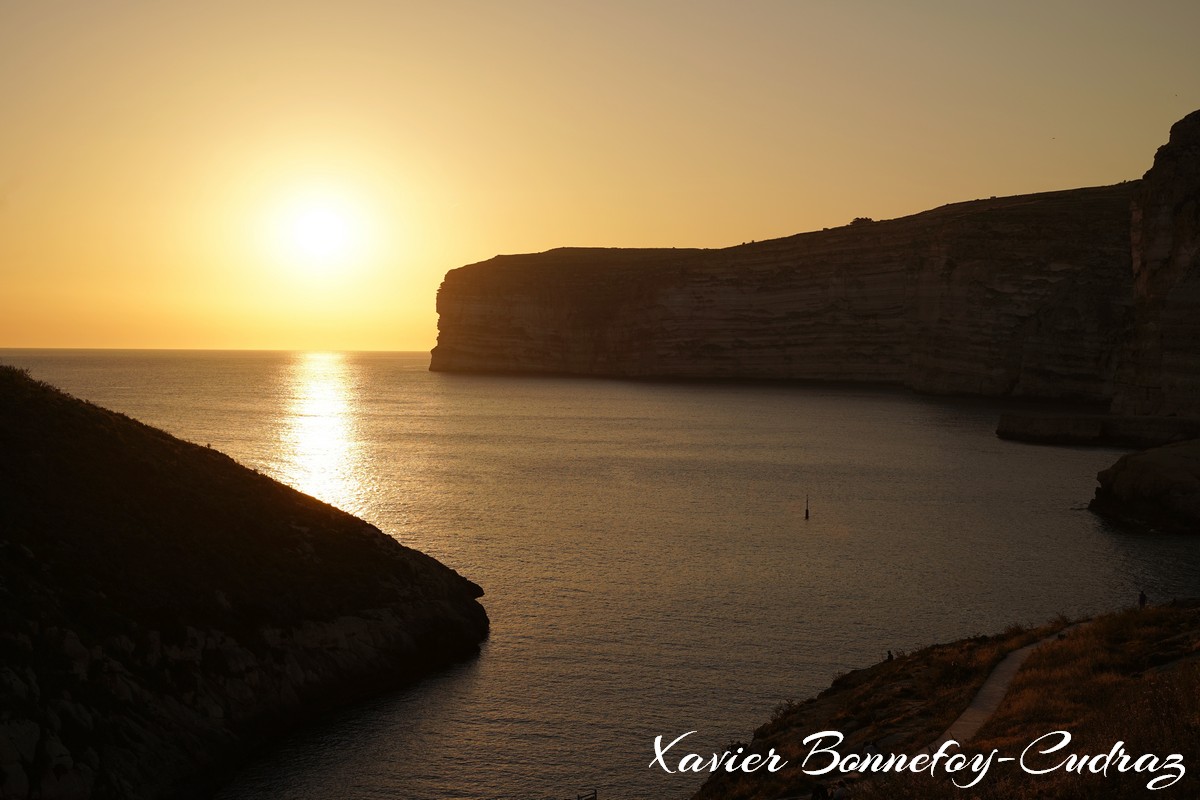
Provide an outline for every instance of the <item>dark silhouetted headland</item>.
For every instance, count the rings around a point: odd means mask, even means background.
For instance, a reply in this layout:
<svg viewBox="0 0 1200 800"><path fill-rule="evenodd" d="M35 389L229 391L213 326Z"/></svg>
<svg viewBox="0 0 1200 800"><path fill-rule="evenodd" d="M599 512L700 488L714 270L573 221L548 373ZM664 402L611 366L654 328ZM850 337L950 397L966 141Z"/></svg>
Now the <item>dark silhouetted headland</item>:
<svg viewBox="0 0 1200 800"><path fill-rule="evenodd" d="M489 628L479 587L433 559L401 545L369 524L239 465L218 451L188 443L121 415L72 398L10 367L0 367L0 786L4 798L151 798L205 795L214 779L255 741L344 702L415 680L432 669L475 655Z"/></svg>
<svg viewBox="0 0 1200 800"><path fill-rule="evenodd" d="M1130 304L1129 203L1135 184L959 203L902 219L868 222L719 250L561 249L535 255L503 256L448 272L438 294L439 338L431 359L431 370L647 377L859 381L898 384L923 392L1021 396L1102 402L1112 398L1117 349Z"/></svg>
<svg viewBox="0 0 1200 800"><path fill-rule="evenodd" d="M1200 415L1200 111L1177 123L1144 179L1112 186L963 202L892 221L857 220L844 227L718 250L561 249L533 255L503 256L448 272L438 293L439 337L429 368L444 371L644 377L829 380L893 383L924 392L1084 401L1125 414ZM1017 419L1008 432L1019 437Z"/></svg>
<svg viewBox="0 0 1200 800"><path fill-rule="evenodd" d="M963 202L888 222L858 219L843 227L718 250L565 248L532 255L502 256L448 272L438 292L439 338L431 358L431 370L618 377L816 380L890 383L929 393L1013 397L1092 404L1094 413L1011 412L1000 420L1001 437L1046 443L1152 447L1200 435L1200 114L1199 110L1176 123L1143 179L1112 186ZM1156 502L1158 488L1143 496L1132 490L1132 461L1121 468L1122 480L1102 487L1096 506L1113 513L1130 501L1134 517ZM1163 508L1172 516L1186 505L1173 501ZM1183 515L1174 526L1193 524L1194 515ZM1161 487L1160 473L1148 481Z"/></svg>

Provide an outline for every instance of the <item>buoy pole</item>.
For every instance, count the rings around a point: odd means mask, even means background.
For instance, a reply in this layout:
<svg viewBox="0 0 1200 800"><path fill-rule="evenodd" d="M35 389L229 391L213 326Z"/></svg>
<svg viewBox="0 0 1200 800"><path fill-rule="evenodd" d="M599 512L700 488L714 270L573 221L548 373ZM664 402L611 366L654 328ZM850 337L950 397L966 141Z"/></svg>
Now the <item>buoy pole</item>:
<svg viewBox="0 0 1200 800"><path fill-rule="evenodd" d="M805 520L809 520L809 497L807 493L806 495Z"/></svg>

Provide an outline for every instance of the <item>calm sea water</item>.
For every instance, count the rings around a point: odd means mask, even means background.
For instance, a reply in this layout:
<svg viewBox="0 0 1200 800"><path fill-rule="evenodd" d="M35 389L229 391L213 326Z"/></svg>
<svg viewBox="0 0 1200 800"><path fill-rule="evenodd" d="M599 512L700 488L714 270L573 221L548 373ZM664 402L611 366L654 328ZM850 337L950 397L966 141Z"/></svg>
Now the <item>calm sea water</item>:
<svg viewBox="0 0 1200 800"><path fill-rule="evenodd" d="M596 788L600 798L684 798L699 781L649 770L653 737L698 730L691 743L712 749L749 736L780 701L814 694L840 672L877 662L885 653L1030 622L1130 605L1141 586L1155 599L1200 594L1200 551L1186 538L1122 533L1084 510L1097 472L1115 460L1118 451L1038 447L1000 441L993 434L1000 406L864 389L675 384L458 376L427 373L428 354L334 354L70 351L0 351L0 362L15 363L69 392L218 449L291 485L364 517L403 542L435 556L483 586L493 634L480 659L301 731L242 772L221 799L282 798L563 798Z"/></svg>

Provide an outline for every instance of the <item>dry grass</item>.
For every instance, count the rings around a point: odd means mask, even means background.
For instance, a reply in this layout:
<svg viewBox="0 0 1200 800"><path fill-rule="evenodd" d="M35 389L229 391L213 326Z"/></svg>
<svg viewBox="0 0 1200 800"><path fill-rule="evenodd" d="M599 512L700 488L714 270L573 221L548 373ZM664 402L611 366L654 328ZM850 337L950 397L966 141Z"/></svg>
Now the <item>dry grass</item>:
<svg viewBox="0 0 1200 800"><path fill-rule="evenodd" d="M1133 760L1147 753L1164 759L1171 754L1180 755L1185 768L1196 769L1200 762L1200 608L1195 604L1174 605L1109 614L1034 652L1018 674L1001 707L971 744L970 752L998 749L1001 755L1018 757L1035 738L1060 729L1071 733L1071 743L1053 756L1030 757L1031 765L1046 768L1060 763L1069 755L1103 755L1120 743ZM1146 787L1150 780L1167 772L1122 773L1112 767L1107 775L1059 770L1045 775L1029 775L1017 763L995 766L973 791L952 787L945 775L891 778L859 786L854 797L902 800L933 800L968 797L983 800L1032 800L1037 797L1064 800L1112 800L1138 797L1193 798L1200 795L1194 774L1186 774L1175 784L1153 791Z"/></svg>
<svg viewBox="0 0 1200 800"><path fill-rule="evenodd" d="M1162 606L1107 615L1074 631L1065 639L1049 643L1034 652L1017 675L1003 703L976 738L977 746L1005 748L1023 741L1031 729L1051 730L1075 727L1094 714L1096 709L1107 705L1149 668L1187 655L1195 645L1194 630L1200 623L1200 610L1175 606Z"/></svg>

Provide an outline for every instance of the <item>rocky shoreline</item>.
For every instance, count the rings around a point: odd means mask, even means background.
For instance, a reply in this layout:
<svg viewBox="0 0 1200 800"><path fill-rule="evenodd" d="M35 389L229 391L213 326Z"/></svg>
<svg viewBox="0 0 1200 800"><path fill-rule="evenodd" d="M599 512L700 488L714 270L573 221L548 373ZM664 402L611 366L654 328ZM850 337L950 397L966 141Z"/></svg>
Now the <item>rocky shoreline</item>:
<svg viewBox="0 0 1200 800"><path fill-rule="evenodd" d="M1041 444L1145 448L1200 438L1200 417L1138 416L1096 413L1090 414L1009 412L1001 415L996 432L1000 438Z"/></svg>
<svg viewBox="0 0 1200 800"><path fill-rule="evenodd" d="M255 744L338 705L412 682L431 670L475 655L489 628L479 587L426 555L402 546L378 528L239 465L214 449L194 445L115 413L81 402L8 367L0 367L0 752L0 798L155 798L208 796L221 775Z"/></svg>

